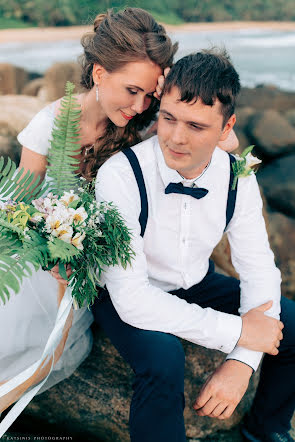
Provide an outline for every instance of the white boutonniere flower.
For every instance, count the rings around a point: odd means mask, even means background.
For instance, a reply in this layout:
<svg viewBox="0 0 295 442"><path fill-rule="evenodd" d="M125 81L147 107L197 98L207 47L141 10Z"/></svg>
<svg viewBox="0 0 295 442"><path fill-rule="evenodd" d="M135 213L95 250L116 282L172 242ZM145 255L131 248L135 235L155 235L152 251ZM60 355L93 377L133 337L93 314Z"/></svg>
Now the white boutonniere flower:
<svg viewBox="0 0 295 442"><path fill-rule="evenodd" d="M235 155L235 158L238 160L232 164L232 166L234 174L234 182L233 180L232 190L234 190L236 186L238 178L242 177L246 177L256 172L258 170L253 170L253 167L257 165L262 162L259 158L255 157L251 154L251 152L254 147L254 145L250 145L252 146L248 146L242 153L240 157L240 155Z"/></svg>

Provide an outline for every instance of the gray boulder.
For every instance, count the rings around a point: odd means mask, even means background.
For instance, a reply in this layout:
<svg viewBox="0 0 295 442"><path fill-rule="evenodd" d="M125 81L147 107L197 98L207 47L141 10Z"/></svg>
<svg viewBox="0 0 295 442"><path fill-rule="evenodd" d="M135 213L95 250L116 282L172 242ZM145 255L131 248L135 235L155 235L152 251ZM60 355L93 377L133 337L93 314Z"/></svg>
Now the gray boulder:
<svg viewBox="0 0 295 442"><path fill-rule="evenodd" d="M84 89L80 86L81 68L79 64L74 62L60 62L54 64L45 72L43 86L39 89L38 93L38 97L46 101L54 101L64 96L65 90L65 86L67 81L71 81L75 86L75 92L79 92Z"/></svg>
<svg viewBox="0 0 295 442"><path fill-rule="evenodd" d="M286 119L288 120L291 125L295 127L295 108L293 109L288 110L285 114Z"/></svg>
<svg viewBox="0 0 295 442"><path fill-rule="evenodd" d="M235 130L244 131L247 127L250 119L257 111L256 109L249 107L237 107L235 114L236 114L236 123L234 129Z"/></svg>
<svg viewBox="0 0 295 442"><path fill-rule="evenodd" d="M23 69L19 67L14 66L8 63L0 63L0 95L13 94L19 94L24 86L29 80L29 74Z"/></svg>
<svg viewBox="0 0 295 442"><path fill-rule="evenodd" d="M281 157L276 159L269 164L259 170L257 174L257 178L259 183L262 187L266 198L270 206L277 211L284 213L288 216L295 217L295 176L294 172L295 168L295 154Z"/></svg>
<svg viewBox="0 0 295 442"><path fill-rule="evenodd" d="M36 78L27 83L23 88L21 92L23 94L21 95L37 96L39 92L39 91L44 85L44 80L41 76L41 78Z"/></svg>
<svg viewBox="0 0 295 442"><path fill-rule="evenodd" d="M90 355L74 373L71 377L58 384L41 394L35 397L23 412L23 417L29 421L34 418L38 418L43 424L44 430L49 424L61 428L70 436L74 436L75 440L92 440L108 442L129 442L128 427L129 406L132 392L132 371L123 360L100 329L94 323L94 346ZM192 406L201 387L207 377L224 359L224 354L191 344L183 341L186 354L186 370L185 385L186 397L185 420L188 438L202 438L213 434L217 431L229 429L236 425L249 408L255 392L258 376L258 372L252 377L248 391L232 417L228 420L222 420L197 417Z"/></svg>
<svg viewBox="0 0 295 442"><path fill-rule="evenodd" d="M0 134L3 135L16 136L29 122L38 111L45 107L47 103L35 97L26 96L22 95L5 95L0 97Z"/></svg>
<svg viewBox="0 0 295 442"><path fill-rule="evenodd" d="M274 252L276 263L282 274L282 282L281 286L283 295L295 300L295 220L279 212L268 212L268 229L269 239L272 251Z"/></svg>
<svg viewBox="0 0 295 442"><path fill-rule="evenodd" d="M247 134L252 142L256 147L256 152L264 157L272 158L291 152L295 149L295 128L291 126L289 122L275 110L268 110L256 113L251 118L247 130Z"/></svg>
<svg viewBox="0 0 295 442"><path fill-rule="evenodd" d="M286 92L274 87L261 86L254 88L242 88L241 92L238 98L237 103L238 106L252 107L258 110L264 110L268 108L277 110L278 111L285 111L295 108L295 92Z"/></svg>
<svg viewBox="0 0 295 442"><path fill-rule="evenodd" d="M0 135L0 157L3 156L6 158L10 157L16 164L18 164L20 159L20 154L21 154L20 150L20 146L15 137Z"/></svg>

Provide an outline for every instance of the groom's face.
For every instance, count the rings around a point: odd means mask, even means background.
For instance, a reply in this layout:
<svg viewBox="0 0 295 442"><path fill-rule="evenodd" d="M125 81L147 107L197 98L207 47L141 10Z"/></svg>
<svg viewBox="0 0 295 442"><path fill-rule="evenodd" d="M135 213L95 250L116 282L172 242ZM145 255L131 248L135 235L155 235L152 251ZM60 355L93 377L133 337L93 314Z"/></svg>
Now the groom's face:
<svg viewBox="0 0 295 442"><path fill-rule="evenodd" d="M223 117L220 102L217 98L213 106L206 105L199 99L195 102L188 103L180 101L180 94L177 87L173 87L170 92L165 94L161 100L160 111L158 125L158 135L159 141L167 166L178 171L183 176L188 179L197 177L207 165L218 142L226 139L235 122L235 115L232 115L224 127Z"/></svg>

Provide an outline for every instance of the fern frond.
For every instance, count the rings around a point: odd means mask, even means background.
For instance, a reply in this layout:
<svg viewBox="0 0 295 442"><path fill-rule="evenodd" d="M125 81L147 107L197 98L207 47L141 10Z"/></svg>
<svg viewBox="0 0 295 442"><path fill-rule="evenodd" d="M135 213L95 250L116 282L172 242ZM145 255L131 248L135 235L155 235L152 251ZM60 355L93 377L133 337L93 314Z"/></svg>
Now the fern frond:
<svg viewBox="0 0 295 442"><path fill-rule="evenodd" d="M16 256L9 256L10 253L0 253L0 297L4 304L10 297L10 288L16 293L19 292L21 284L24 278L32 276L32 269L36 271L42 266L46 266L48 263L48 253L46 241L34 232L30 232L31 240L26 240L22 246L14 249Z"/></svg>
<svg viewBox="0 0 295 442"><path fill-rule="evenodd" d="M60 113L55 118L52 133L52 139L50 142L51 146L49 150L47 173L52 180L50 184L51 190L54 194L61 195L64 191L68 191L75 188L77 184L77 178L78 174L77 170L80 162L75 156L80 153L81 147L79 143L80 137L79 131L80 129L80 121L81 109L76 98L73 96L74 86L71 82L67 82L65 95L61 102Z"/></svg>
<svg viewBox="0 0 295 442"><path fill-rule="evenodd" d="M41 197L49 189L49 185L44 184L43 180L39 177L36 179L35 174L28 171L24 175L24 169L16 170L16 164L9 158L5 161L4 157L0 157L0 194L2 199L9 198L17 202L22 201L26 203L30 203L34 199Z"/></svg>
<svg viewBox="0 0 295 442"><path fill-rule="evenodd" d="M80 254L80 251L76 247L71 244L61 240L58 238L54 238L54 240L48 243L48 247L50 254L50 256L51 260L55 260L59 259L61 261L66 262L70 262L71 258Z"/></svg>

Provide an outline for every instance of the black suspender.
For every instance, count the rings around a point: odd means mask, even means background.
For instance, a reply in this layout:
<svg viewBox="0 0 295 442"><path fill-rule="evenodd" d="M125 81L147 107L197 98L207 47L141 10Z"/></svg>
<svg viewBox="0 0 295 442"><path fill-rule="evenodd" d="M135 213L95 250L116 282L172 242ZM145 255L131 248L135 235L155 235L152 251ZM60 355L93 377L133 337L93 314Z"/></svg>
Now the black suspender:
<svg viewBox="0 0 295 442"><path fill-rule="evenodd" d="M131 148L126 148L122 150L128 159L132 168L137 182L141 200L141 210L139 218L141 229L141 236L143 237L145 232L148 216L148 202L145 184L141 168L136 155ZM230 168L230 178L229 183L227 204L226 213L226 223L224 232L228 226L228 225L231 220L234 213L236 200L237 191L237 187L232 191L232 186L234 178L234 175L232 167L232 163L236 161L235 157L231 154L229 154Z"/></svg>
<svg viewBox="0 0 295 442"><path fill-rule="evenodd" d="M232 190L232 186L234 179L234 175L232 165L236 160L236 158L231 154L229 154L230 166L230 178L229 182L228 195L226 213L226 225L224 231L227 229L228 225L231 220L234 213L236 201L237 190L238 184L238 179L236 186L234 190Z"/></svg>
<svg viewBox="0 0 295 442"><path fill-rule="evenodd" d="M129 161L134 173L138 186L140 194L141 202L141 212L139 218L141 229L141 236L143 237L146 227L148 216L148 202L145 183L144 180L141 168L138 161L137 156L131 148L126 148L121 151L125 154Z"/></svg>

